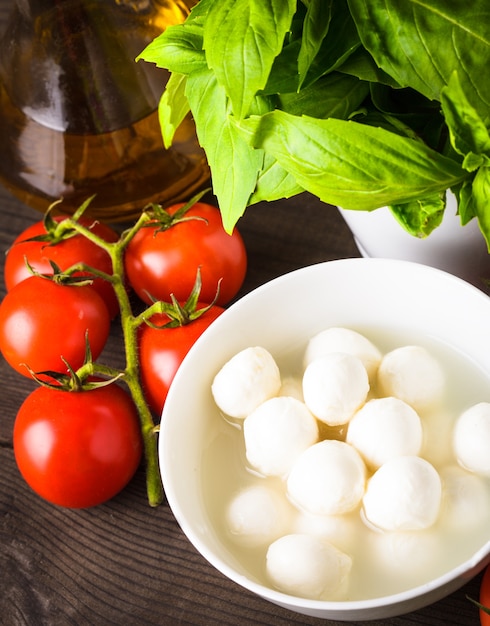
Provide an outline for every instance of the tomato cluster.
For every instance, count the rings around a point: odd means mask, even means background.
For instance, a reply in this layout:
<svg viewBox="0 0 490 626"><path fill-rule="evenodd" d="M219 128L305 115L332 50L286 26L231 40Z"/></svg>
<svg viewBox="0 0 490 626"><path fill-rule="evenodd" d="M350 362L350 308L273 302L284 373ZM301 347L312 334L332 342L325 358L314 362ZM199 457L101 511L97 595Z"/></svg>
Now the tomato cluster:
<svg viewBox="0 0 490 626"><path fill-rule="evenodd" d="M47 216L19 235L7 253L5 265L6 294L0 306L0 350L8 364L24 376L33 376L42 384L24 400L15 421L13 441L15 457L21 474L34 491L53 504L76 508L96 505L114 496L128 483L139 465L144 450L147 457L142 413L151 411L158 419L175 373L195 340L223 312L223 308L238 292L245 277L247 261L244 243L237 229L230 235L224 231L219 210L209 204L192 202L187 205L180 204L165 210L154 206L147 219L137 221L138 227L119 234L107 226L83 217ZM120 313L122 329L134 326L138 380L130 382L129 366L109 379L100 379L100 372L112 372L110 367L97 368L97 361L107 341L113 320ZM133 313L128 293L131 289L140 297L143 313ZM146 399L142 408L139 393L134 394L135 383ZM73 228L73 219L85 229ZM119 384L119 378L127 383L128 390Z"/></svg>

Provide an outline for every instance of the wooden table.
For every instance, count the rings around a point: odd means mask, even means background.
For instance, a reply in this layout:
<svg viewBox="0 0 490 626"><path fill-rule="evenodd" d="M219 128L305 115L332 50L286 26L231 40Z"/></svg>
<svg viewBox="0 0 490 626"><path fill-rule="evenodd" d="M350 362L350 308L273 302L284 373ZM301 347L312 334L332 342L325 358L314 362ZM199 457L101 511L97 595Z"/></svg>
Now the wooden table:
<svg viewBox="0 0 490 626"><path fill-rule="evenodd" d="M181 624L230 626L234 624L277 626L297 624L307 626L339 626L346 622L324 621L289 612L266 602L230 582L203 559L184 536L167 505L152 509L147 505L143 470L139 471L127 488L107 504L85 510L67 510L50 505L34 494L19 475L12 450L12 428L18 408L35 384L13 372L2 358L0 364L1 409L0 414L0 624L7 626L142 625L171 626ZM337 211L307 195L293 200L258 206L248 211L239 226L248 248L249 270L241 295L280 274L312 263L359 255L351 235ZM363 622L372 626L388 624L395 626L475 626L479 625L478 612L465 596L478 597L480 575L445 600L417 612L387 620ZM40 214L22 204L0 187L0 260L16 234L40 218ZM103 360L120 366L122 358L120 333L116 322ZM0 10L1 19L12 0L2 0ZM4 295L2 262L0 281L0 296Z"/></svg>

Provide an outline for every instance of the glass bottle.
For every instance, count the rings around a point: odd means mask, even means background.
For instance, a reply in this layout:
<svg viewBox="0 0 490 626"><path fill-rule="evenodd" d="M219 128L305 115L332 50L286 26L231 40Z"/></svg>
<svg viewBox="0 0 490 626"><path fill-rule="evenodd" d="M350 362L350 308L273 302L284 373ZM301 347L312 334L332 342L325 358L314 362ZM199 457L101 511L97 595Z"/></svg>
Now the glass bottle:
<svg viewBox="0 0 490 626"><path fill-rule="evenodd" d="M164 149L158 117L158 102L169 74L150 63L134 60L144 47L169 25L183 21L195 1L189 0L17 0L0 45L0 181L15 195L28 205L43 211L54 201L63 198L62 210L73 211L90 196L96 194L90 210L101 220L116 221L132 218L149 202L159 202L165 205L188 198L210 179L204 153L198 144L193 123L189 117L178 131L171 149Z"/></svg>

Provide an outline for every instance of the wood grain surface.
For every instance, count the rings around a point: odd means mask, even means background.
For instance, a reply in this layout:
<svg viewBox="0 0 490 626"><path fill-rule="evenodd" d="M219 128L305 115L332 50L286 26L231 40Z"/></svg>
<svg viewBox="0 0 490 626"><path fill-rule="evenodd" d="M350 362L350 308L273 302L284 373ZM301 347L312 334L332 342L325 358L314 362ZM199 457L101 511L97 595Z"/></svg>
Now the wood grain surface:
<svg viewBox="0 0 490 626"><path fill-rule="evenodd" d="M37 497L22 480L16 467L12 449L12 427L18 407L35 385L9 368L1 358L0 374L0 624L7 626L86 626L188 625L339 626L346 623L306 617L275 606L240 588L220 574L199 555L183 534L166 503L154 510L147 505L143 470L139 471L126 489L107 504L81 511L57 508ZM248 248L249 269L241 295L281 274L312 263L359 255L351 235L335 208L323 205L307 194L293 200L257 206L248 211L239 226ZM477 575L462 589L443 600L420 611L387 620L362 622L368 626L478 626L478 612L465 596L477 597L481 576ZM21 230L40 218L39 214L17 201L0 187L0 294L3 298L3 257L12 240ZM120 332L115 322L109 343L103 355L104 362L120 365L122 361ZM0 0L0 20L4 19L12 0Z"/></svg>

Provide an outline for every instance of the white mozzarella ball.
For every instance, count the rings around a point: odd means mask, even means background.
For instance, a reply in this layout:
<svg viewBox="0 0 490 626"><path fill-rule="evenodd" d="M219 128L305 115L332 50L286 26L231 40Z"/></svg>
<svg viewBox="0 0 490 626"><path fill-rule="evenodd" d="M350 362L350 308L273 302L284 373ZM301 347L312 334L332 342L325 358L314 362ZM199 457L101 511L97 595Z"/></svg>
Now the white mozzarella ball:
<svg viewBox="0 0 490 626"><path fill-rule="evenodd" d="M349 422L346 440L358 450L366 463L372 469L377 469L388 460L396 456L409 455L418 455L422 447L423 433L420 417L412 407L401 400L391 397L369 400L354 416Z"/></svg>
<svg viewBox="0 0 490 626"><path fill-rule="evenodd" d="M382 353L367 337L356 331L348 328L340 327L330 327L320 332L311 338L307 345L304 357L304 366L306 367L314 360L320 357L333 352L337 352L350 354L359 358L365 366L370 380L373 380L382 357Z"/></svg>
<svg viewBox="0 0 490 626"><path fill-rule="evenodd" d="M394 457L379 468L369 480L363 500L363 509L366 520L374 526L387 531L408 530L418 530L428 528L434 524L438 517L441 505L442 487L440 476L434 467L428 462L420 457L414 456Z"/></svg>
<svg viewBox="0 0 490 626"><path fill-rule="evenodd" d="M243 425L243 430L245 443L246 457L251 466L262 474L268 476L283 476L287 474L298 456L306 449L318 440L318 428L316 420L304 403L292 397L284 396L277 396L263 403L245 418Z"/></svg>
<svg viewBox="0 0 490 626"><path fill-rule="evenodd" d="M458 466L449 466L440 471L443 487L443 504L441 512L441 521L451 529L468 529L481 524L482 520L490 518L490 496L487 484L483 478L476 474L470 473Z"/></svg>
<svg viewBox="0 0 490 626"><path fill-rule="evenodd" d="M259 484L244 488L234 496L227 507L226 516L226 522L228 530L232 538L236 543L249 547L254 547L267 545L285 533L292 519L292 508L285 496L270 486Z"/></svg>
<svg viewBox="0 0 490 626"><path fill-rule="evenodd" d="M291 532L306 534L319 537L331 543L340 549L350 554L355 548L358 541L359 534L362 529L362 522L357 511L351 514L335 515L313 515L304 511L296 511L291 528Z"/></svg>
<svg viewBox="0 0 490 626"><path fill-rule="evenodd" d="M327 599L335 596L350 573L352 562L351 557L342 552L331 544L318 538L305 534L289 534L277 540L269 546L266 558L266 571L272 583L281 591L291 595L313 599Z"/></svg>
<svg viewBox="0 0 490 626"><path fill-rule="evenodd" d="M366 400L370 387L366 369L359 358L345 353L330 353L311 362L307 367L303 376L303 393L305 403L313 414L320 420L331 426L346 424Z"/></svg>
<svg viewBox="0 0 490 626"><path fill-rule="evenodd" d="M424 434L422 448L420 455L438 468L455 461L452 447L453 421L453 417L448 409L444 408L440 408L435 410L424 413L422 421Z"/></svg>
<svg viewBox="0 0 490 626"><path fill-rule="evenodd" d="M457 460L462 466L468 470L486 475L490 475L490 403L482 402L471 407L459 416L455 424L453 432L453 447Z"/></svg>
<svg viewBox="0 0 490 626"><path fill-rule="evenodd" d="M272 355L262 347L249 347L234 355L221 369L216 375L212 384L212 393L215 401L220 410L228 416L236 418L244 418L262 403L278 394L281 386L281 378L279 369Z"/></svg>
<svg viewBox="0 0 490 626"><path fill-rule="evenodd" d="M445 384L445 376L439 363L425 347L408 345L398 348L386 354L380 363L377 374L377 388L379 396L394 396L406 402L418 411L424 410L432 407L439 403L443 396Z"/></svg>
<svg viewBox="0 0 490 626"><path fill-rule="evenodd" d="M394 574L393 583L399 585L402 579L407 586L421 583L421 575L425 575L425 579L430 579L431 573L441 560L441 551L445 549L437 532L432 529L422 531L374 532L368 535L370 553L370 557L388 573Z"/></svg>
<svg viewBox="0 0 490 626"><path fill-rule="evenodd" d="M287 491L292 502L301 510L318 515L337 515L349 512L358 506L364 494L366 475L365 464L357 451L347 443L334 440L325 440L315 444L303 452L298 458L292 468L287 481Z"/></svg>
<svg viewBox="0 0 490 626"><path fill-rule="evenodd" d="M287 377L282 380L281 387L279 391L279 395L284 396L288 396L293 397L303 402L304 402L302 387L302 383L301 378L291 377Z"/></svg>

